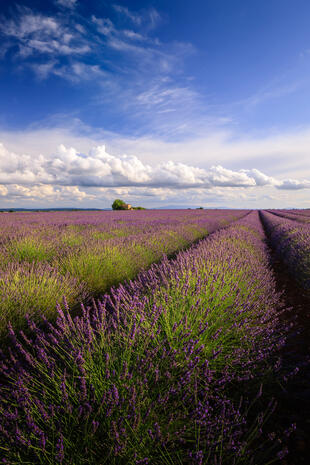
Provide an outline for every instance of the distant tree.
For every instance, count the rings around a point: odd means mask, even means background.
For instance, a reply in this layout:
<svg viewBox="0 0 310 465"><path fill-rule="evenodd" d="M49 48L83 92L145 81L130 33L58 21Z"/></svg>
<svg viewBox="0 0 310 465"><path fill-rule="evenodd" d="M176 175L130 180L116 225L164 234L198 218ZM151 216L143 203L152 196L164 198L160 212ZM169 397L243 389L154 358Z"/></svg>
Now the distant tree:
<svg viewBox="0 0 310 465"><path fill-rule="evenodd" d="M112 205L112 209L115 210L125 210L127 209L127 205L123 200L117 199L115 200L114 201Z"/></svg>

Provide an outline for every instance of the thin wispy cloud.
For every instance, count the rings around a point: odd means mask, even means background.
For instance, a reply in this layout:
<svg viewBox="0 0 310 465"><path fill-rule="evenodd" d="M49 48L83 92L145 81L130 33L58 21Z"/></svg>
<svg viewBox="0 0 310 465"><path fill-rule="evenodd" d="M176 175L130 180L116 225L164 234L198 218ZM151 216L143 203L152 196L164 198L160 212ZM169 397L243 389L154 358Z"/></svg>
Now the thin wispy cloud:
<svg viewBox="0 0 310 465"><path fill-rule="evenodd" d="M96 16L92 15L91 20L96 26L99 33L105 35L103 36L108 36L115 32L115 28L112 22L109 18L97 18Z"/></svg>
<svg viewBox="0 0 310 465"><path fill-rule="evenodd" d="M143 27L144 29L149 31L155 29L162 20L160 13L153 7L141 10L140 12L134 12L127 7L118 4L114 4L113 7L115 11L130 21L134 25L139 27Z"/></svg>
<svg viewBox="0 0 310 465"><path fill-rule="evenodd" d="M143 16L136 13L131 12L128 8L117 4L114 4L113 7L115 11L125 16L136 25L141 25L143 21Z"/></svg>
<svg viewBox="0 0 310 465"><path fill-rule="evenodd" d="M184 105L185 102L188 101L192 103L194 99L198 99L198 94L194 91L188 87L173 87L164 81L164 82L154 84L151 88L144 91L137 95L137 103L144 106L148 108L155 108L159 111L162 112L167 110L170 111L176 110L178 108L172 108L174 105L177 106L180 104Z"/></svg>
<svg viewBox="0 0 310 465"><path fill-rule="evenodd" d="M3 19L0 29L0 33L6 38L13 41L10 45L12 53L17 48L19 69L31 69L41 81L53 76L78 84L93 81L94 85L102 89L92 101L96 103L111 97L120 110L127 108L130 113L139 117L152 108L163 113L176 111L176 107L171 107L172 102L182 105L196 94L190 88L178 85L173 76L180 75L185 57L192 53L193 47L188 43L175 42L162 44L155 36L149 37L144 29L139 32L139 27L145 23L153 27L160 16L154 9L143 10L141 14L131 12L128 8L114 5L114 11L133 22L136 30L120 27L108 17L99 17L92 15L81 24L80 17L68 17L64 14L60 13L55 16L41 14L28 8L18 8L15 19ZM140 108L134 108L137 103Z"/></svg>
<svg viewBox="0 0 310 465"><path fill-rule="evenodd" d="M127 38L138 41L143 41L147 40L147 38L141 34L133 31L131 30L125 30L127 29L123 30L123 33Z"/></svg>
<svg viewBox="0 0 310 465"><path fill-rule="evenodd" d="M19 60L36 57L38 55L54 57L81 55L87 54L90 50L90 46L85 38L77 31L64 22L63 19L44 15L34 12L28 8L19 8L17 18L6 21L2 21L0 25L0 33L5 37L11 40L11 47L18 47L18 52Z"/></svg>
<svg viewBox="0 0 310 465"><path fill-rule="evenodd" d="M280 99L283 97L293 94L297 91L302 87L303 83L301 79L296 80L286 76L279 76L268 83L244 100L236 103L249 109L275 99Z"/></svg>
<svg viewBox="0 0 310 465"><path fill-rule="evenodd" d="M67 8L72 9L76 7L78 0L55 0L56 5Z"/></svg>

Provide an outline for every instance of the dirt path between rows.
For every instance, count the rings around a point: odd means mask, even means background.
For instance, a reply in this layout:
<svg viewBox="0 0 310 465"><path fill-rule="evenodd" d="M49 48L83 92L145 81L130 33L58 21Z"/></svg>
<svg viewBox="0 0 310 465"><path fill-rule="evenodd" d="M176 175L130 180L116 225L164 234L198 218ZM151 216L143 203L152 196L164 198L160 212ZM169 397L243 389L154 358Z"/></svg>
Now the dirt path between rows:
<svg viewBox="0 0 310 465"><path fill-rule="evenodd" d="M289 382L279 389L276 396L279 404L278 409L278 420L282 425L287 426L292 423L296 423L296 430L291 436L288 441L289 454L280 462L284 465L297 465L310 464L310 365L309 361L310 357L310 293L301 288L294 278L290 275L285 265L275 253L269 242L267 233L267 239L266 240L270 250L271 262L275 276L276 281L277 291L283 292L283 300L285 307L291 307L291 311L284 314L283 318L289 323L291 319L295 322L293 327L290 332L287 343L282 352L283 362L283 366L288 372L293 371L297 366L299 369L298 373L290 378Z"/></svg>

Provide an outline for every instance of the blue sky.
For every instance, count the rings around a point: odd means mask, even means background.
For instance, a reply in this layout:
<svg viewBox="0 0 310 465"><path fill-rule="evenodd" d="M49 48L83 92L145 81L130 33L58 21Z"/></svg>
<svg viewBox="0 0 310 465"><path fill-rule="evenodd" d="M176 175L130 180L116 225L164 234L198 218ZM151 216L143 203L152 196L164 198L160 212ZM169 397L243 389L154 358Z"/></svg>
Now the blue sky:
<svg viewBox="0 0 310 465"><path fill-rule="evenodd" d="M0 2L0 206L58 206L107 207L115 197L122 196L128 201L148 206L187 205L246 207L308 207L307 199L310 186L310 80L310 31L308 25L310 3L302 0L234 1L129 1L125 2L68 0Z"/></svg>

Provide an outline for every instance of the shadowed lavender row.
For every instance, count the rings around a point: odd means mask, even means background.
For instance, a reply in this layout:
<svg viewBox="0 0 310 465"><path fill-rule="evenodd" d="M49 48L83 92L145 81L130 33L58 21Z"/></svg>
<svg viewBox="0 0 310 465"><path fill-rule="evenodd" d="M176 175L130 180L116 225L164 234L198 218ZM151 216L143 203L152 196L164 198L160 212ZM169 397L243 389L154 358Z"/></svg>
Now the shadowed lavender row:
<svg viewBox="0 0 310 465"><path fill-rule="evenodd" d="M272 213L263 211L261 213L261 217L273 247L280 258L285 264L290 272L304 288L309 289L310 287L310 225L300 223L282 216L272 214Z"/></svg>
<svg viewBox="0 0 310 465"><path fill-rule="evenodd" d="M281 217L295 221L306 224L310 222L310 211L308 210L267 210L267 212L271 213L277 216Z"/></svg>
<svg viewBox="0 0 310 465"><path fill-rule="evenodd" d="M12 343L9 354L2 354L0 404L2 419L0 431L0 446L4 464L110 464L114 465L141 464L265 464L284 455L273 431L268 437L265 423L275 408L273 400L265 396L262 384L279 371L278 351L284 343L285 331L278 318L280 297L275 291L274 279L268 263L268 255L258 214L254 212L233 225L212 235L170 261L166 260L139 274L137 279L115 289L108 295L83 310L83 315L72 320L68 306L58 309L57 325L46 322L45 329L29 321L30 334L10 332ZM271 453L267 445L274 447Z"/></svg>

